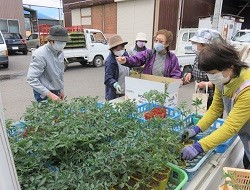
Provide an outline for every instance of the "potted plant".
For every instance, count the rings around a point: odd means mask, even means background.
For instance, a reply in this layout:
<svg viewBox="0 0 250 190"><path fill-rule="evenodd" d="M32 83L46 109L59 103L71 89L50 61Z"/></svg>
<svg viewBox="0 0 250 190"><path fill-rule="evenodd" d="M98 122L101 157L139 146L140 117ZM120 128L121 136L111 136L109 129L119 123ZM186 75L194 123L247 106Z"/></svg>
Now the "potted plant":
<svg viewBox="0 0 250 190"><path fill-rule="evenodd" d="M184 129L182 128L188 127L189 123L188 125L187 117L191 114L191 110L189 109L187 109L187 103L188 102L185 101L181 102L177 108L177 110L181 115L178 120L178 124L179 130Z"/></svg>
<svg viewBox="0 0 250 190"><path fill-rule="evenodd" d="M201 109L202 101L202 99L199 99L197 96L196 99L195 98L192 102L192 106L194 106L195 110L195 112L193 118L193 124L196 125L201 118L202 116L198 114L198 110Z"/></svg>
<svg viewBox="0 0 250 190"><path fill-rule="evenodd" d="M143 94L144 98L146 99L148 103L149 111L147 111L144 115L145 119L147 120L152 118L155 117L165 118L166 116L166 108L164 107L164 103L165 103L167 96L168 98L168 93L162 93L156 90L150 90L150 91Z"/></svg>

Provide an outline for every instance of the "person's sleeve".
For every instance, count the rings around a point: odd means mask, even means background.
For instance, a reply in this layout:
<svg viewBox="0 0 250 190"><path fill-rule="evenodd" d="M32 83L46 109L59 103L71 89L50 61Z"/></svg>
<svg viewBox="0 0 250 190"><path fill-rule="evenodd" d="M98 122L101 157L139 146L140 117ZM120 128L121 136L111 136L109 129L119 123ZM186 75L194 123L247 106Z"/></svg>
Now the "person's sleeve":
<svg viewBox="0 0 250 190"><path fill-rule="evenodd" d="M171 66L170 77L173 78L180 79L181 77L181 70L179 65L178 58L177 59L176 55L173 54L172 57L172 62Z"/></svg>
<svg viewBox="0 0 250 190"><path fill-rule="evenodd" d="M116 81L117 82L114 78L115 78L115 74L114 72L115 68L113 68L113 64L109 63L106 62L105 65L105 77L104 84L108 86L113 87L113 85Z"/></svg>
<svg viewBox="0 0 250 190"><path fill-rule="evenodd" d="M62 85L62 89L59 90L61 91L59 92L64 93L64 72L65 68L64 67L65 67L64 62L64 54L62 51L63 60L63 72L61 76Z"/></svg>
<svg viewBox="0 0 250 190"><path fill-rule="evenodd" d="M32 60L29 67L27 77L27 81L30 86L36 91L41 94L41 97L46 97L49 92L49 90L41 84L40 80L39 79L43 73L46 66L46 65L45 61L41 57L37 55L33 55L32 58Z"/></svg>
<svg viewBox="0 0 250 190"><path fill-rule="evenodd" d="M223 103L222 97L220 92L217 86L215 89L215 90L212 103L211 105L200 121L197 123L197 127L198 125L202 131L204 131L210 127L223 113L224 108Z"/></svg>
<svg viewBox="0 0 250 190"><path fill-rule="evenodd" d="M126 56L133 56L134 53L133 52L134 47L131 47L128 51L127 53L129 54Z"/></svg>
<svg viewBox="0 0 250 190"><path fill-rule="evenodd" d="M128 57L127 55L126 60L126 65L130 66L131 67L139 67L145 64L152 54L152 50L147 49L147 50L139 52L133 56Z"/></svg>
<svg viewBox="0 0 250 190"><path fill-rule="evenodd" d="M214 148L227 140L238 133L245 123L249 121L250 115L249 117L250 109L250 87L248 87L241 92L236 99L235 103L231 111L228 116L223 125L211 134L204 138L199 141L204 151L207 151Z"/></svg>

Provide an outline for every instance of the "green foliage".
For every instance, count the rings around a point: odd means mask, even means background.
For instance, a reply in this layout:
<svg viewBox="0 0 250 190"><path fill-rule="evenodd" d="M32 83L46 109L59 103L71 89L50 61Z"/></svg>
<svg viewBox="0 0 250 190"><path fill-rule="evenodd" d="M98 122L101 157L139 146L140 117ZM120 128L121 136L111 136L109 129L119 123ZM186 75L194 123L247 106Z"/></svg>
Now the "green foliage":
<svg viewBox="0 0 250 190"><path fill-rule="evenodd" d="M171 129L175 123L169 119L154 118L149 121L144 123L137 119L138 113L134 102L126 101L114 105L107 102L100 107L97 102L97 98L86 97L74 98L70 103L66 101L42 103L34 102L26 111L24 115L26 130L26 137L21 139L19 135L10 138L10 144L13 153L19 180L22 189L54 189L58 190L69 189L78 189L99 190L108 189L117 184L120 188L137 189L130 187L128 182L131 176L138 172L142 175L142 179L138 182L137 186L147 183L150 177L164 168L168 162L176 163L178 161L180 146L177 142L177 136Z"/></svg>
<svg viewBox="0 0 250 190"><path fill-rule="evenodd" d="M181 128L187 126L187 125L188 124L184 123L184 119L190 115L191 114L191 110L189 109L187 109L187 103L188 102L184 101L182 102L181 102L177 108L177 111L180 112L181 116L178 121L178 126Z"/></svg>
<svg viewBox="0 0 250 190"><path fill-rule="evenodd" d="M150 105L150 103L159 104L160 106L164 106L164 105L166 98L170 95L166 92L167 93L162 93L156 90L150 90L150 91L143 94L144 98L149 102Z"/></svg>
<svg viewBox="0 0 250 190"><path fill-rule="evenodd" d="M196 99L192 101L192 106L196 107L195 108L195 117L199 117L198 114L198 109L202 108L200 107L202 104L202 99L199 99L197 96Z"/></svg>

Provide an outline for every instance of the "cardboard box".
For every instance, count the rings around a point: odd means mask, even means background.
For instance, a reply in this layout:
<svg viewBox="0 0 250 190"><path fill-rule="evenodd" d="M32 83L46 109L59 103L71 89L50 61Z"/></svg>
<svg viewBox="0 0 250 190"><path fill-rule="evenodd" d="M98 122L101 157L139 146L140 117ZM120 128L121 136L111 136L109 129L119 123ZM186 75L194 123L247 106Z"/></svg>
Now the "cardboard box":
<svg viewBox="0 0 250 190"><path fill-rule="evenodd" d="M125 99L135 99L138 103L142 103L146 102L146 100L143 96L144 93L149 91L152 90L156 90L160 92L165 93L165 92L169 93L169 97L166 98L166 101L165 106L171 107L175 107L177 106L178 98L178 93L181 82L181 80L180 79L176 79L151 75L145 74L133 74L132 76L126 77L125 78Z"/></svg>

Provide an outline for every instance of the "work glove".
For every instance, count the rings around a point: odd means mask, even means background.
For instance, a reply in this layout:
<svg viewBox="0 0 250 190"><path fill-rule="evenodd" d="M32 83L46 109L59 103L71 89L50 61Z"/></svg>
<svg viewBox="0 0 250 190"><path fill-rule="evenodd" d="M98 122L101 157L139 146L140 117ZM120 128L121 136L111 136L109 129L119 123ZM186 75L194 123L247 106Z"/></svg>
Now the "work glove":
<svg viewBox="0 0 250 190"><path fill-rule="evenodd" d="M195 142L194 144L186 147L182 149L180 153L181 153L181 158L184 160L190 160L190 161L197 157L200 154L204 152L200 144L198 143L200 142Z"/></svg>
<svg viewBox="0 0 250 190"><path fill-rule="evenodd" d="M189 139L196 136L197 134L201 132L201 130L198 126L194 126L191 128L185 129L182 133L180 138L181 140L181 142L188 142Z"/></svg>
<svg viewBox="0 0 250 190"><path fill-rule="evenodd" d="M120 86L118 82L115 82L113 85L113 86L116 90L117 94L121 94L122 92L121 86Z"/></svg>

